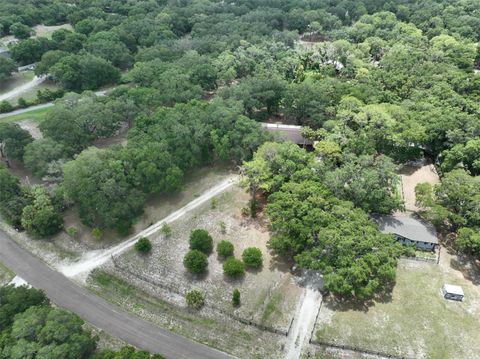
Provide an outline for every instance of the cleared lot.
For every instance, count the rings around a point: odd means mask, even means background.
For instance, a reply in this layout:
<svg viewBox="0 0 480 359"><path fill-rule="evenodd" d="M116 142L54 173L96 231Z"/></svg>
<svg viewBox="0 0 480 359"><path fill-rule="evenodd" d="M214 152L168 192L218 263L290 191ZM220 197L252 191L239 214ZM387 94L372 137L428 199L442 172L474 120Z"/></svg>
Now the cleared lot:
<svg viewBox="0 0 480 359"><path fill-rule="evenodd" d="M438 265L408 260L400 261L397 273L397 282L390 297L383 298L366 307L342 304L328 299L323 304L316 327L317 340L383 352L394 355L418 358L477 358L480 350L480 290L470 281L465 279L450 267L450 259L445 259ZM464 302L446 301L441 294L441 288L444 283L462 285L466 296Z"/></svg>
<svg viewBox="0 0 480 359"><path fill-rule="evenodd" d="M249 196L242 188L234 187L233 189L221 195L208 204L199 207L171 225L173 233L170 238L165 238L159 233L151 236L153 251L149 256L140 256L133 249L118 258L117 262L124 266L132 273L136 273L156 283L175 288L178 292L183 293L193 288L198 288L206 294L206 301L217 308L253 321L279 329L287 330L289 326L302 291L296 284L286 264L272 257L266 246L269 236L266 226L242 216L241 209L248 204ZM217 256L215 250L209 257L208 273L200 277L194 277L185 270L182 261L183 257L189 250L188 238L191 231L198 228L206 229L212 236L215 244L225 239L232 242L235 247L235 256L239 258L246 247L257 247L261 249L265 262L261 269L247 272L243 278L235 280L226 277L223 272L223 260ZM238 309L234 309L231 304L232 291L236 288L240 290L243 304ZM177 304L183 305L183 298Z"/></svg>

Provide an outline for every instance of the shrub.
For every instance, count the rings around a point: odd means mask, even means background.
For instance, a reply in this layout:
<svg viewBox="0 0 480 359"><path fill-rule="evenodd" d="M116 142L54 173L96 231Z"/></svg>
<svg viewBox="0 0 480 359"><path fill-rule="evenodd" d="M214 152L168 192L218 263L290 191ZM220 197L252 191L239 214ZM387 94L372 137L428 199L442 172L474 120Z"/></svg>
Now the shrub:
<svg viewBox="0 0 480 359"><path fill-rule="evenodd" d="M18 107L23 108L25 108L29 106L28 102L22 97L20 97L17 101Z"/></svg>
<svg viewBox="0 0 480 359"><path fill-rule="evenodd" d="M229 257L224 263L223 265L223 269L225 274L231 277L236 278L243 276L245 272L245 267L243 262L233 257Z"/></svg>
<svg viewBox="0 0 480 359"><path fill-rule="evenodd" d="M172 231L171 227L168 224L164 224L161 229L161 232L164 236L168 238L172 235Z"/></svg>
<svg viewBox="0 0 480 359"><path fill-rule="evenodd" d="M142 253L148 253L151 251L152 247L152 245L149 239L144 237L142 237L135 243L134 247L137 252Z"/></svg>
<svg viewBox="0 0 480 359"><path fill-rule="evenodd" d="M190 250L185 256L183 260L184 267L192 274L199 274L204 273L208 265L208 260L206 255L198 250Z"/></svg>
<svg viewBox="0 0 480 359"><path fill-rule="evenodd" d="M217 254L225 258L232 256L234 252L234 246L231 242L224 240L222 240L217 246Z"/></svg>
<svg viewBox="0 0 480 359"><path fill-rule="evenodd" d="M226 223L224 221L220 221L219 224L221 233L224 234L226 234Z"/></svg>
<svg viewBox="0 0 480 359"><path fill-rule="evenodd" d="M75 238L77 237L78 233L78 232L77 228L73 227L69 227L67 230L67 233L70 237Z"/></svg>
<svg viewBox="0 0 480 359"><path fill-rule="evenodd" d="M255 247L249 247L251 248L247 248L243 251L242 258L242 259L246 267L258 269L259 268L263 265L263 260L262 253L260 249Z"/></svg>
<svg viewBox="0 0 480 359"><path fill-rule="evenodd" d="M5 113L10 112L14 110L14 108L8 101L4 100L5 101L0 102L0 113Z"/></svg>
<svg viewBox="0 0 480 359"><path fill-rule="evenodd" d="M213 240L207 230L201 229L197 229L192 231L190 237L189 244L190 242L190 249L194 250L198 250L206 254L208 254L212 251L213 247Z"/></svg>
<svg viewBox="0 0 480 359"><path fill-rule="evenodd" d="M205 299L203 294L198 290L193 290L189 291L186 295L186 302L188 306L189 307L197 310L203 307L205 303Z"/></svg>
<svg viewBox="0 0 480 359"><path fill-rule="evenodd" d="M100 240L101 239L103 235L103 231L101 229L97 228L93 228L92 232L92 236L97 240Z"/></svg>
<svg viewBox="0 0 480 359"><path fill-rule="evenodd" d="M240 300L241 296L240 295L240 291L238 289L234 289L233 293L232 294L232 305L236 307L240 305Z"/></svg>

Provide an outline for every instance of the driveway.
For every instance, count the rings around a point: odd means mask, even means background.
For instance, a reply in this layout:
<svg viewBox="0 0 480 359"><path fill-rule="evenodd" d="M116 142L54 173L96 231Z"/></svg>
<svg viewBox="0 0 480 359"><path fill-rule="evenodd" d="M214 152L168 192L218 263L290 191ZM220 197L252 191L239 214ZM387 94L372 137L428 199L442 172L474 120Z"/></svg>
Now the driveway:
<svg viewBox="0 0 480 359"><path fill-rule="evenodd" d="M53 303L75 313L86 321L112 335L138 348L154 353L158 353L169 359L232 359L233 357L209 347L192 341L155 326L137 317L126 312L79 286L51 268L17 244L2 231L0 231L0 261L8 267L34 287L44 290Z"/></svg>

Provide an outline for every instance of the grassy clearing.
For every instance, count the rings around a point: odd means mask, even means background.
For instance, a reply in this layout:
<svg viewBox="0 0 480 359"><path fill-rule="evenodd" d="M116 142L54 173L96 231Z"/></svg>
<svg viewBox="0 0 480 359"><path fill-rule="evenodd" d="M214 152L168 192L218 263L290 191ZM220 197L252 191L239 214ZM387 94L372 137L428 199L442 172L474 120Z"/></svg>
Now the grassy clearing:
<svg viewBox="0 0 480 359"><path fill-rule="evenodd" d="M47 89L51 90L52 91L58 90L59 87L52 81L50 80L45 80L45 81L26 91L20 94L9 99L9 102L13 105L17 105L19 97L20 98L22 98L28 101L28 102L32 102L37 99L37 93L39 90L43 91Z"/></svg>
<svg viewBox="0 0 480 359"><path fill-rule="evenodd" d="M0 286L4 285L10 282L15 276L15 275L11 270L6 267L1 263L0 264Z"/></svg>
<svg viewBox="0 0 480 359"><path fill-rule="evenodd" d="M182 294L196 287L206 294L206 302L220 309L247 319L279 329L287 329L292 318L302 290L296 285L287 265L276 261L267 249L269 235L266 225L243 217L240 210L248 204L249 194L239 187L235 187L216 198L213 202L207 203L178 220L171 225L173 235L166 240L160 233L150 236L153 246L152 253L147 257L141 257L133 250L121 256L120 261L132 272L146 276L155 282L174 288ZM264 264L260 270L247 271L244 277L235 280L225 276L223 272L223 258L218 257L215 251L209 256L208 273L200 277L191 276L183 266L182 259L189 249L188 240L191 231L198 228L206 229L214 238L214 246L223 239L233 243L235 247L234 257L240 258L244 249L248 247L257 247L263 252ZM241 292L241 305L238 309L231 306L232 293L235 288ZM222 221L225 225L219 225Z"/></svg>
<svg viewBox="0 0 480 359"><path fill-rule="evenodd" d="M17 122L25 120L31 120L35 122L42 122L45 118L47 114L52 108L53 107L47 107L49 108L44 108L28 111L27 112L15 115L7 116L0 119L0 122Z"/></svg>
<svg viewBox="0 0 480 359"><path fill-rule="evenodd" d="M401 260L397 273L397 280L391 298L375 302L373 306L362 308L340 304L328 300L324 302L316 327L318 340L350 345L368 349L382 351L394 355L421 358L458 358L469 359L477 358L480 347L480 314L479 289L470 282L447 271L442 270L438 265L406 260ZM462 285L466 295L464 302L457 302L444 300L440 291L444 283Z"/></svg>
<svg viewBox="0 0 480 359"><path fill-rule="evenodd" d="M51 39L53 32L60 29L64 29L72 31L73 29L72 25L68 23L65 23L67 24L49 26L43 25L37 25L33 27L35 34L33 37L45 37L49 39Z"/></svg>
<svg viewBox="0 0 480 359"><path fill-rule="evenodd" d="M0 85L0 94L4 94L9 92L22 85L29 82L33 79L34 75L34 71L26 71L24 72L18 73L14 73L11 78L7 80L2 82Z"/></svg>
<svg viewBox="0 0 480 359"><path fill-rule="evenodd" d="M96 270L89 276L89 289L113 303L163 328L205 344L233 354L241 358L281 358L282 337L262 332L247 326L240 325L236 322L212 317L203 310L199 312L191 311L153 296L130 284L108 270Z"/></svg>

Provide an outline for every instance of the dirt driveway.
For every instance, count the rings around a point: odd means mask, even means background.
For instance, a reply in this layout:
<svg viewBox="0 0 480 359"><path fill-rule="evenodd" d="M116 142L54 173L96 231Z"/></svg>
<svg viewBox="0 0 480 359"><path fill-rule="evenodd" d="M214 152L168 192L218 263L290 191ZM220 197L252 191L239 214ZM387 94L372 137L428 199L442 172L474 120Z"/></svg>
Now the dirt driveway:
<svg viewBox="0 0 480 359"><path fill-rule="evenodd" d="M417 184L426 182L432 184L432 185L440 183L440 179L433 165L433 164L423 162L415 162L404 165L400 170L399 173L401 177L402 185L402 194L405 204L405 209L408 211L418 211L419 209L416 205L415 188Z"/></svg>

